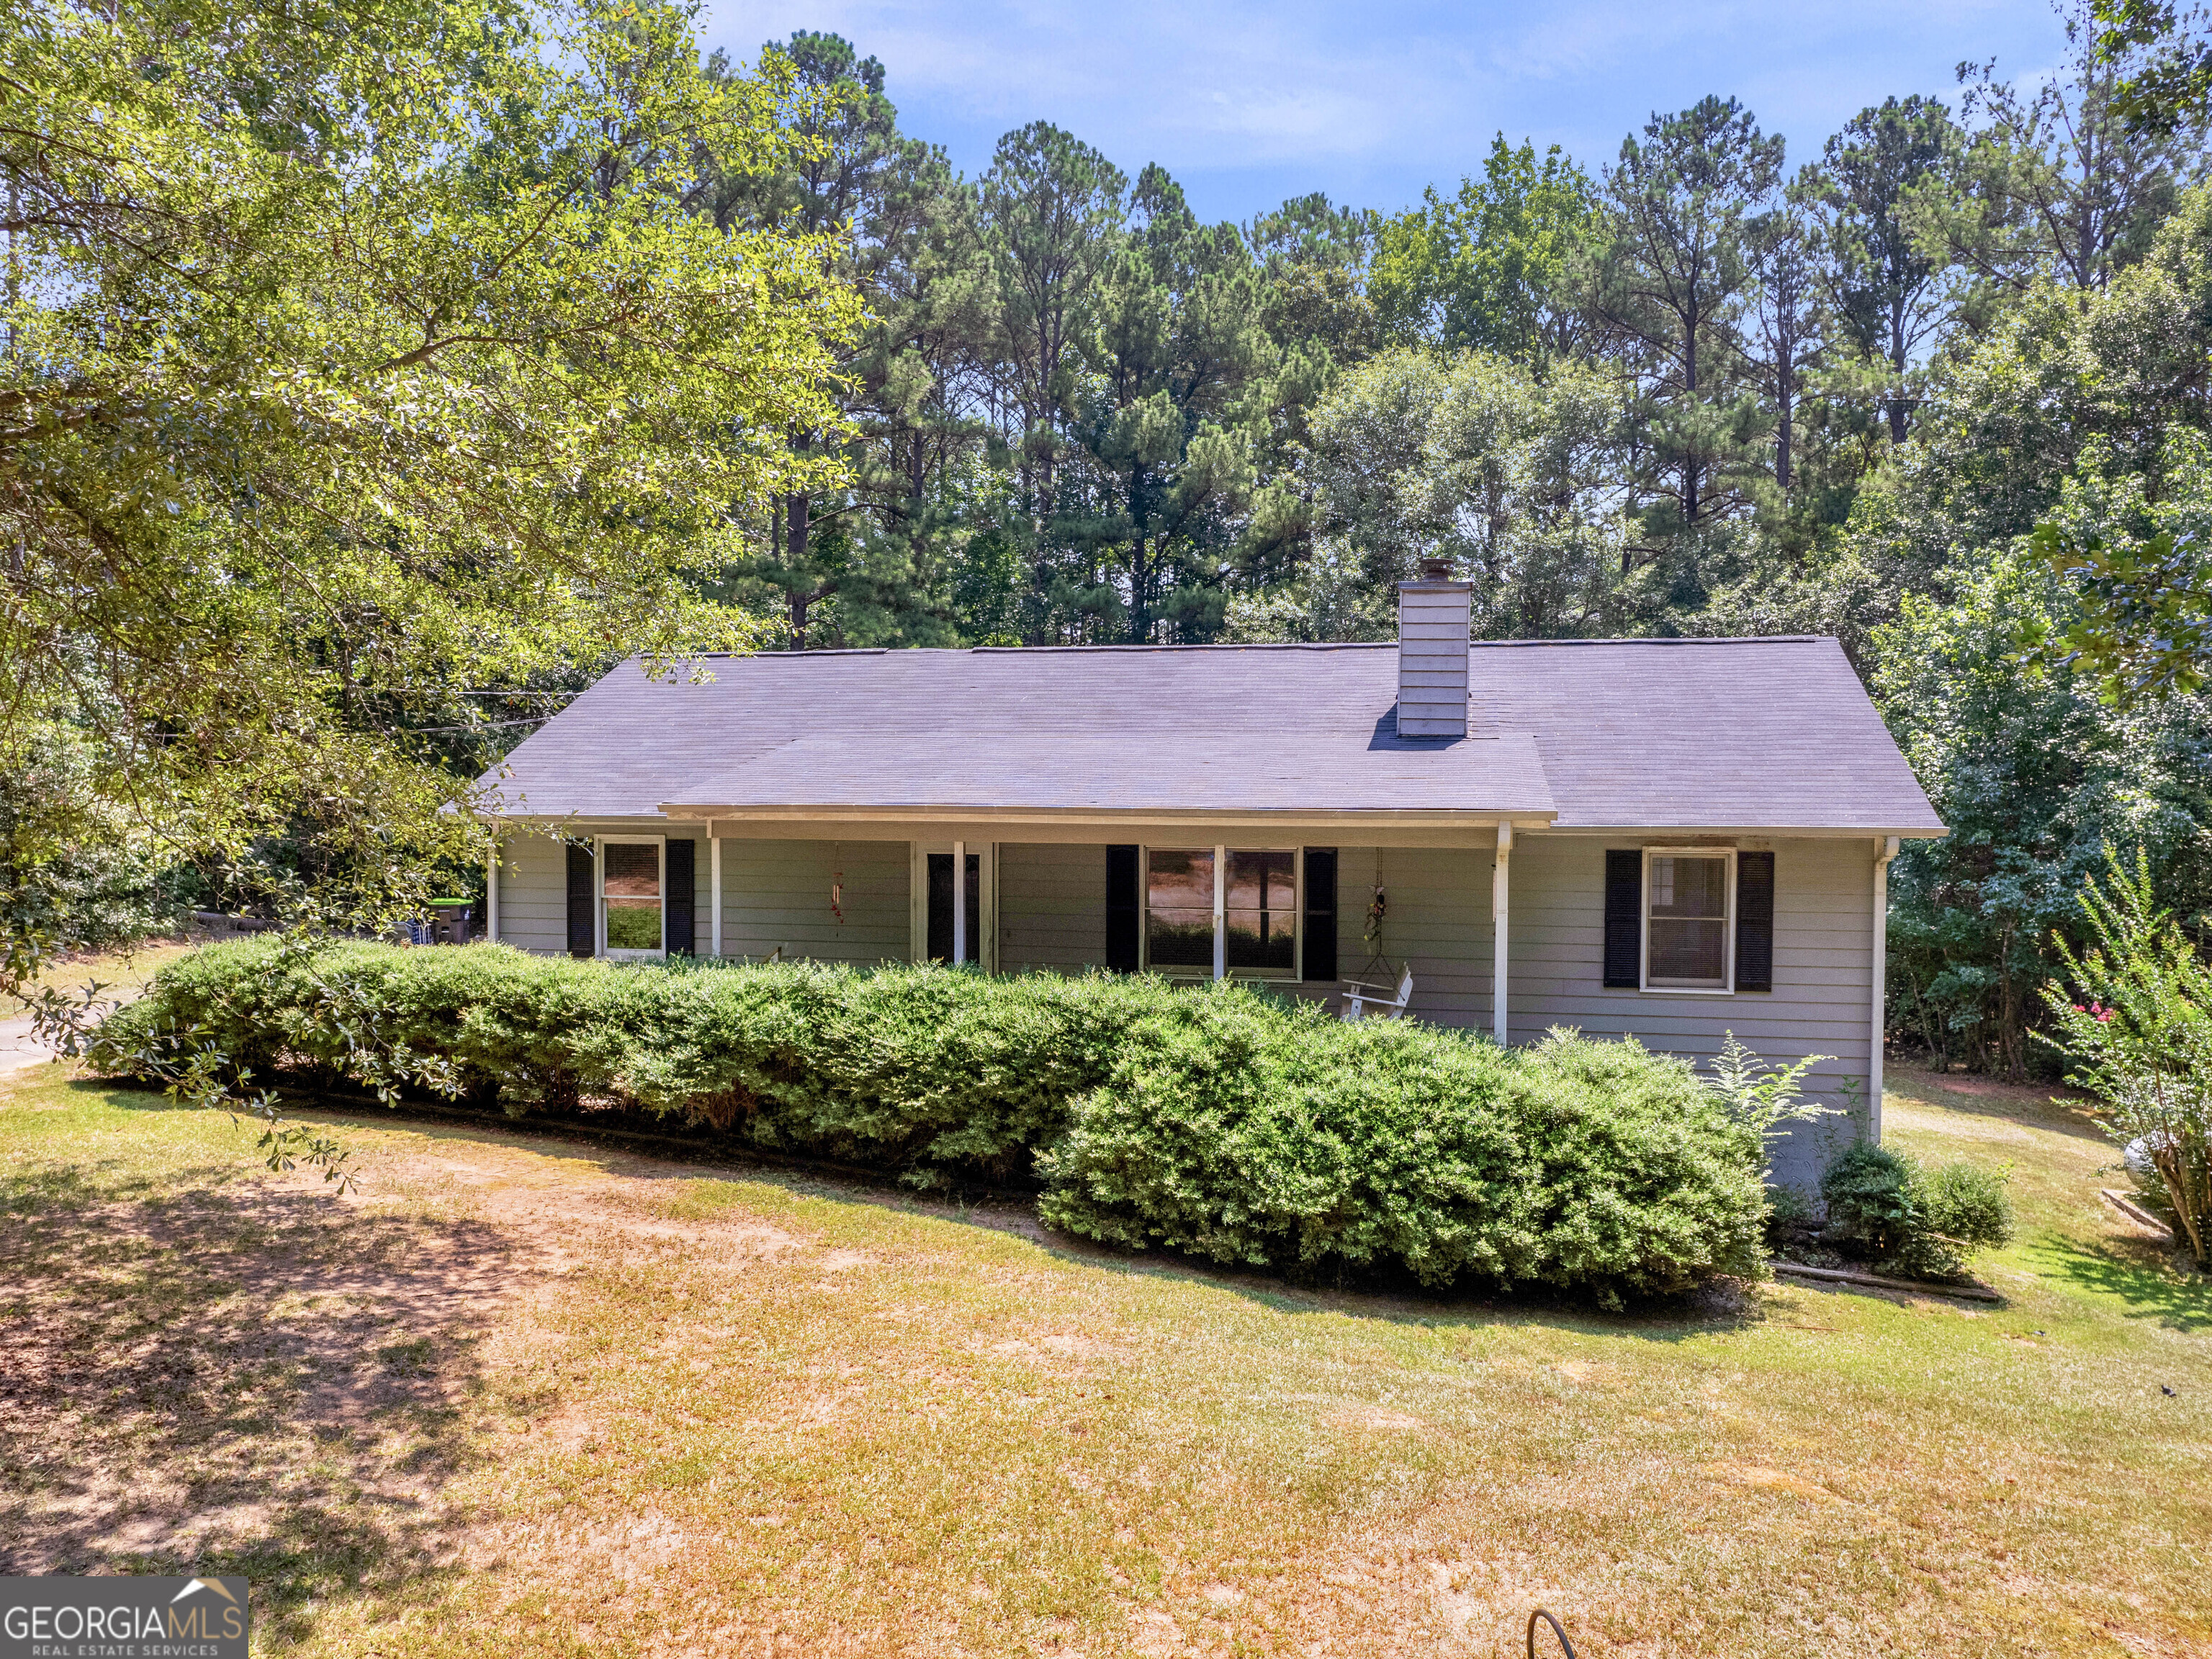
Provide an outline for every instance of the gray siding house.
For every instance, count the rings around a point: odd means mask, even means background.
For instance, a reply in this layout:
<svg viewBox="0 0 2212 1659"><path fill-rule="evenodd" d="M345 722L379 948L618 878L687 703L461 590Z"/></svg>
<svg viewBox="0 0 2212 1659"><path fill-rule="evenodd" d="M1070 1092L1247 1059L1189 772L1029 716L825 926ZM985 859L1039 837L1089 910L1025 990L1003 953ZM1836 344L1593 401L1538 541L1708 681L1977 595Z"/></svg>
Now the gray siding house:
<svg viewBox="0 0 2212 1659"><path fill-rule="evenodd" d="M1395 644L811 652L708 659L658 678L627 663L572 702L482 781L502 838L489 878L489 933L526 951L582 956L966 961L994 973L1106 969L1261 981L1285 994L1334 1000L1345 980L1389 984L1412 970L1411 1015L1526 1044L1558 1024L1701 1059L1732 1032L1770 1060L1825 1054L1814 1079L1834 1102L1863 1101L1878 1135L1886 872L1901 839L1945 833L1834 640L1808 637L1469 643L1468 586L1431 579L1403 585ZM1808 1178L1819 1149L1802 1133L1778 1172Z"/></svg>

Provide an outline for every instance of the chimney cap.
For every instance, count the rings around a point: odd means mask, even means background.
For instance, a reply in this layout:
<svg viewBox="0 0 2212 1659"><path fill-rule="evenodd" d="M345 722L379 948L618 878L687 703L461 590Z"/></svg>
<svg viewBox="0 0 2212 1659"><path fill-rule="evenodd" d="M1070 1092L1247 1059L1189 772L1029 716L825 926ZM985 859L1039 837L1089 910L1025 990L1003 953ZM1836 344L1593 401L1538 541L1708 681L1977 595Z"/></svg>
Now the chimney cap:
<svg viewBox="0 0 2212 1659"><path fill-rule="evenodd" d="M1450 562L1447 558L1431 557L1419 560L1419 569L1421 579L1428 580L1449 580L1451 576Z"/></svg>

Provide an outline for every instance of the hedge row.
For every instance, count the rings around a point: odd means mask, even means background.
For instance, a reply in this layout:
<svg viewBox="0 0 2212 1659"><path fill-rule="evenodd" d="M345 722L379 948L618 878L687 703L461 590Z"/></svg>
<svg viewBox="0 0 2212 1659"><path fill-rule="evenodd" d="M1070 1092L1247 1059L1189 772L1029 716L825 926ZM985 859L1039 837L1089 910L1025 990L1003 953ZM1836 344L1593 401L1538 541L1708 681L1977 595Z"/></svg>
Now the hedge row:
<svg viewBox="0 0 2212 1659"><path fill-rule="evenodd" d="M1041 1215L1066 1231L1136 1249L1160 1246L1250 1266L1403 1269L1430 1285L1465 1279L1594 1291L1605 1299L1680 1290L1715 1274L1758 1272L1765 1207L1759 1134L1736 1121L1682 1062L1636 1047L1560 1034L1522 1051L1415 1021L1342 1024L1321 1009L1238 986L1178 987L1152 977L990 976L933 967L857 969L815 965L637 967L536 957L497 945L434 950L252 940L208 948L163 970L145 998L116 1015L102 1035L111 1066L167 1042L213 1042L234 1064L312 1081L346 1073L348 1047L367 1040L447 1060L477 1102L560 1110L592 1101L717 1127L784 1153L866 1164L927 1184L964 1175L1038 1183Z"/></svg>

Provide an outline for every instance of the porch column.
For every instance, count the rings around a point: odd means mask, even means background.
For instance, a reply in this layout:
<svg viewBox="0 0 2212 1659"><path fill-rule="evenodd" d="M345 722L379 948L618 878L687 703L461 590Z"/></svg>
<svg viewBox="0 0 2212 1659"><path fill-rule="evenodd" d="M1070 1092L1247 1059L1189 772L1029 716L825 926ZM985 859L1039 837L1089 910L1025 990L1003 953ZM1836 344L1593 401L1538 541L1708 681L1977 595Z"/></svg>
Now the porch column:
<svg viewBox="0 0 2212 1659"><path fill-rule="evenodd" d="M710 957L720 959L723 953L723 886L721 838L713 836L710 822L708 836L710 880Z"/></svg>
<svg viewBox="0 0 2212 1659"><path fill-rule="evenodd" d="M965 893L965 843L957 840L951 845L952 963L957 966L967 961L967 935Z"/></svg>
<svg viewBox="0 0 2212 1659"><path fill-rule="evenodd" d="M485 938L488 943L498 943L500 933L500 883L499 877L500 851L495 842L487 854L486 874L487 887L486 924Z"/></svg>
<svg viewBox="0 0 2212 1659"><path fill-rule="evenodd" d="M1213 885L1212 905L1213 937L1213 978L1218 981L1226 978L1225 941L1225 898L1227 849L1223 846L1216 846L1213 850Z"/></svg>
<svg viewBox="0 0 2212 1659"><path fill-rule="evenodd" d="M1899 837L1876 838L1873 888L1870 1003L1871 1006L1869 1097L1872 1139L1878 1145L1881 1139L1886 991L1886 945L1888 868L1899 849Z"/></svg>
<svg viewBox="0 0 2212 1659"><path fill-rule="evenodd" d="M1493 933L1493 1036L1501 1047L1509 1043L1509 998L1508 994L1509 936L1510 856L1512 842L1512 824L1502 819L1498 825L1492 890Z"/></svg>

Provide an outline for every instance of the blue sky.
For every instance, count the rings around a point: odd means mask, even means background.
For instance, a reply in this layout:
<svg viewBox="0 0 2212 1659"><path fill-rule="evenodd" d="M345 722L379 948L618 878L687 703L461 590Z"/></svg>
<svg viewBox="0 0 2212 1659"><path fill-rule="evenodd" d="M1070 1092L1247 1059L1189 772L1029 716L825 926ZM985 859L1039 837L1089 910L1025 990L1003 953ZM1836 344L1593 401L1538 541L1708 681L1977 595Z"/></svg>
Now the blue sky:
<svg viewBox="0 0 2212 1659"><path fill-rule="evenodd" d="M1167 165L1206 218L1239 218L1317 187L1339 200L1393 210L1478 167L1493 131L1561 145L1595 170L1654 109L1680 109L1711 90L1742 97L1767 129L1787 136L1792 163L1811 158L1844 118L1892 93L1950 94L1960 60L1994 58L2007 78L2047 74L2063 57L2063 29L2044 0L1560 0L1553 5L1237 3L1237 0L1100 0L1080 5L1009 0L709 0L706 40L742 58L799 27L832 30L883 60L904 131L943 144L963 171L980 171L1000 132L1042 118L1096 145L1131 174L1150 160Z"/></svg>

